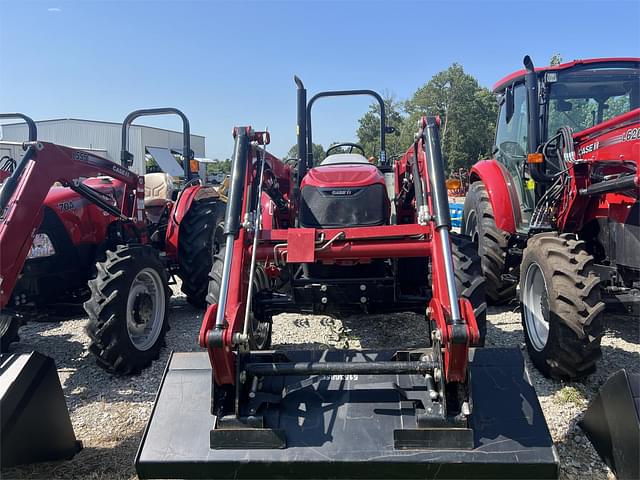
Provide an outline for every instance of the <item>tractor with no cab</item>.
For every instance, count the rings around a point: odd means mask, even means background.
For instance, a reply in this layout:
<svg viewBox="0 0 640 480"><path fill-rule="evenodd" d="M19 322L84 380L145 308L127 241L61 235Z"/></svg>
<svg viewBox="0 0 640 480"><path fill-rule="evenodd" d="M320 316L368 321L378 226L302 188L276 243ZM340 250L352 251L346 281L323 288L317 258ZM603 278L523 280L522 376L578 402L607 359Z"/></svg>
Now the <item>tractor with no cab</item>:
<svg viewBox="0 0 640 480"><path fill-rule="evenodd" d="M224 229L225 246L214 258L209 284L208 305L198 339L206 352L172 354L136 459L139 478L349 478L502 477L557 478L559 462L519 349L481 349L486 329L485 284L474 245L468 238L452 235L439 138L439 119L423 117L414 143L402 158L389 163L385 150L385 106L377 92L366 90L320 92L309 100L302 82L297 77L298 149L300 157L295 168L267 152L268 134L243 127L234 128L235 145ZM379 313L408 311L423 314L431 329L422 348L393 351L373 350L270 350L273 316L282 312ZM311 110L319 98L368 94L381 105L379 166L355 152L331 154L317 165L312 154Z"/></svg>
<svg viewBox="0 0 640 480"><path fill-rule="evenodd" d="M83 302L89 319L86 329L91 339L90 348L100 365L115 373L126 374L138 372L158 357L168 327L169 281L175 274L182 279L182 289L191 303L204 307L212 253L219 241L215 241L215 228L225 209L214 188L204 186L191 175L190 125L186 116L175 107L133 111L123 121L121 165L91 153L38 140L36 124L27 116L20 114L1 114L0 118L21 118L28 123L30 140L24 143L25 154L17 161L7 162L0 197L0 277L3 285L0 294L2 351L6 351L11 342L18 340L18 327L36 310L60 302ZM153 173L139 176L129 170L133 159L128 150L129 127L140 116L175 114L183 121L183 161L185 184L180 191L174 191L170 178L165 173Z"/></svg>

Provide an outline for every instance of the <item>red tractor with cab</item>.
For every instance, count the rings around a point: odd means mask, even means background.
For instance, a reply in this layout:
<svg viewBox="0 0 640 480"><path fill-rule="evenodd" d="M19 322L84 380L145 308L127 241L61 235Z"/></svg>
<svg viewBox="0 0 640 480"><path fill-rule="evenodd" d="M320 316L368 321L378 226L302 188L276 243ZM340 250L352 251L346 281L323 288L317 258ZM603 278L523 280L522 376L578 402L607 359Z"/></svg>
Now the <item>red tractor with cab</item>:
<svg viewBox="0 0 640 480"><path fill-rule="evenodd" d="M487 284L488 299L494 303L505 303L515 298L518 285L527 350L535 366L547 376L564 379L584 376L593 371L599 356L606 307L638 315L640 303L640 135L640 58L614 58L582 60L536 69L528 55L524 60L525 68L502 79L494 88L500 103L493 159L478 162L470 172L470 186L464 206L462 231L473 238L478 247Z"/></svg>
<svg viewBox="0 0 640 480"><path fill-rule="evenodd" d="M0 118L22 118L29 125L29 141L23 144L25 152L21 159L5 160L6 167L0 197L0 274L2 289L0 293L0 330L3 352L17 339L18 327L41 309L60 303L83 303L89 319L86 329L91 339L90 350L95 354L100 365L116 373L135 373L158 357L168 327L169 279L176 275L182 279L182 289L191 303L201 306L205 304L207 278L215 245L215 228L225 210L215 190L190 177L190 127L187 117L175 108L136 110L127 116L122 127L122 163L118 164L82 150L38 141L36 124L23 114L1 114ZM141 115L177 114L183 121L183 147L185 184L180 191L175 190L169 176L162 172L139 176L129 170L133 159L128 150L128 134L131 123Z"/></svg>

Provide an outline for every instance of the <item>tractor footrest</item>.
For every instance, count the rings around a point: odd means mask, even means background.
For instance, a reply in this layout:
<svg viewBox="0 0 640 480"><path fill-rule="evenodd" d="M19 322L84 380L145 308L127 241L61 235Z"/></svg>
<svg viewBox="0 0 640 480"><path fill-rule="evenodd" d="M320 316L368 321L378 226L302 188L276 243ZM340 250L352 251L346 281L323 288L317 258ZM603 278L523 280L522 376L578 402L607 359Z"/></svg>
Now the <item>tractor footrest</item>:
<svg viewBox="0 0 640 480"><path fill-rule="evenodd" d="M307 383L304 376L287 378L301 387L289 390L280 403L268 406L263 425L275 428L240 428L231 424L219 425L216 442L229 441L231 448L211 448L211 433L217 419L211 414L211 370L207 353L177 353L172 355L136 459L136 471L141 478L263 478L558 478L558 459L536 395L524 366L523 354L517 349L481 349L471 352L470 371L473 411L467 428L418 428L411 387L420 375L397 373L373 375L330 375ZM349 351L330 351L322 353L324 361L390 361L394 352L362 352L357 359ZM291 362L318 361L319 351L286 351ZM271 442L282 432L287 446L279 444L265 448L261 442ZM277 381L279 377L265 377L265 381Z"/></svg>

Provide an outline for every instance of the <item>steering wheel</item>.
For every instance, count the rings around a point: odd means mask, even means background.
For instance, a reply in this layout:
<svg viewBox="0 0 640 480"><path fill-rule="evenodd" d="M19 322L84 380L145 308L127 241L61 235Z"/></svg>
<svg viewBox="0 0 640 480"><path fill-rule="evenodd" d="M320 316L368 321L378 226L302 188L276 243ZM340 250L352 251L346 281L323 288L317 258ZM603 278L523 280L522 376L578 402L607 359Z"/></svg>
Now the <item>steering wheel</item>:
<svg viewBox="0 0 640 480"><path fill-rule="evenodd" d="M349 147L349 149L348 153L352 153L354 149L354 148L360 150L361 154L366 157L364 149L361 145L355 143L345 142L343 143L339 143L330 147L329 148L326 152L326 156L329 156L332 150L344 147Z"/></svg>

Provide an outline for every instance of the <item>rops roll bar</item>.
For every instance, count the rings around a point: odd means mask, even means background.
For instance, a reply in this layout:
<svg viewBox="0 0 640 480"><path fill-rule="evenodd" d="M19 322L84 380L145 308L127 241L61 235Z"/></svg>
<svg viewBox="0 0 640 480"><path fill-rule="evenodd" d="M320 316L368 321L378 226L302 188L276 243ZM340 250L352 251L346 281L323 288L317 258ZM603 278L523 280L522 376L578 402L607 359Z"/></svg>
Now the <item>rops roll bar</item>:
<svg viewBox="0 0 640 480"><path fill-rule="evenodd" d="M313 160L311 115L312 107L317 100L324 97L349 96L355 96L364 95L373 97L379 105L380 109L380 161L381 169L385 170L389 168L389 164L386 155L385 135L387 134L385 105L381 96L376 92L372 90L346 90L328 91L317 93L307 102L306 90L300 78L294 75L294 80L297 86L297 135L298 151L301 161L298 167L298 182L302 179L307 170L313 166Z"/></svg>
<svg viewBox="0 0 640 480"><path fill-rule="evenodd" d="M128 168L133 164L133 155L128 151L129 145L129 128L134 120L142 116L173 115L177 115L182 119L183 125L183 165L185 182L189 181L191 176L190 167L190 162L192 155L190 144L190 126L189 121L185 114L177 108L169 107L165 108L157 108L136 110L128 114L122 124L121 141L122 148L121 153L121 162L123 167Z"/></svg>
<svg viewBox="0 0 640 480"><path fill-rule="evenodd" d="M21 113L0 113L0 119L18 118L24 120L28 127L28 141L32 142L37 140L37 128L35 123L33 119L26 115Z"/></svg>

